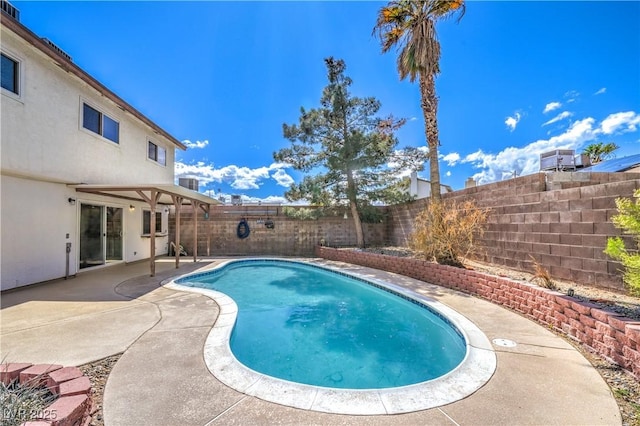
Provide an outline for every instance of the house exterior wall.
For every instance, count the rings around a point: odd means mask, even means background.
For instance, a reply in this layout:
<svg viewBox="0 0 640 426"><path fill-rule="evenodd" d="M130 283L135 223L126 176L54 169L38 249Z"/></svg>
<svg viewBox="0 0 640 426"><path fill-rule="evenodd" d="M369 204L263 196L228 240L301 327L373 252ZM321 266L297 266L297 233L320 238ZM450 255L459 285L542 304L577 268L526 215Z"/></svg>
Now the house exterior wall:
<svg viewBox="0 0 640 426"><path fill-rule="evenodd" d="M174 147L172 143L155 134L152 129L137 121L78 78L64 71L49 58L3 27L1 35L2 52L20 60L21 76L21 93L17 99L3 90L2 103L2 173L29 177L33 176L59 182L97 184L133 184L143 182L159 184L174 184ZM119 122L120 132L119 145L82 127L82 109L83 101ZM147 158L148 139L166 149L167 156L166 167Z"/></svg>
<svg viewBox="0 0 640 426"><path fill-rule="evenodd" d="M149 210L148 205L140 202L132 202L91 194L81 194L64 184L3 175L0 180L0 227L1 231L0 258L1 291L17 287L63 277L66 275L66 244L71 242L71 251L69 255L69 276L80 272L78 263L80 238L78 220L82 204L123 208L123 262L131 262L149 258L150 254L149 236L143 236L143 210ZM156 254L160 255L167 254L169 246L168 227L168 211L162 210L162 227L156 239ZM74 204L68 203L70 198L75 200Z"/></svg>
<svg viewBox="0 0 640 426"><path fill-rule="evenodd" d="M175 145L172 141L112 101L79 77L66 71L51 58L3 24L1 28L0 41L2 53L19 62L19 95L1 89L0 211L1 239L0 280L2 290L63 277L66 272L66 244L71 243L69 274L79 273L80 207L82 203L123 208L123 262L130 262L150 257L149 237L142 235L142 212L149 207L144 203L85 193L78 193L68 184L107 184L111 185L174 184ZM83 102L120 123L118 144L82 127ZM166 254L168 250L168 212L162 211L162 229L156 239L156 254ZM166 150L166 166L148 159L148 140Z"/></svg>
<svg viewBox="0 0 640 426"><path fill-rule="evenodd" d="M430 183L422 179L419 179L416 172L412 172L410 179L410 195L415 197L416 199L420 199L430 197L431 193Z"/></svg>

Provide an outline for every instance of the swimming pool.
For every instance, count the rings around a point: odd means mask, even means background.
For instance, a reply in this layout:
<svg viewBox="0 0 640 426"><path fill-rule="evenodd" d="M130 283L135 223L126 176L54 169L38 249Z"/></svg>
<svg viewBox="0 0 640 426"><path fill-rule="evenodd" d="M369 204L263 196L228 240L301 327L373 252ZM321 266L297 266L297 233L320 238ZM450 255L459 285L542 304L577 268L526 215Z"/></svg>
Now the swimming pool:
<svg viewBox="0 0 640 426"><path fill-rule="evenodd" d="M227 262L212 270L189 275L168 285L173 288L204 293L215 299L222 311L205 344L205 359L210 370L222 382L240 391L266 400L299 408L346 414L387 414L414 411L448 403L464 397L476 390L490 378L495 368L495 355L488 340L474 325L451 309L390 283L307 264L277 259L247 259ZM271 278L266 291L254 286L264 277ZM425 332L425 323L435 324L436 336ZM195 287L212 280L217 290ZM290 303L290 298L308 296L302 302ZM308 364L291 358L297 351ZM327 352L328 358L314 359L318 352ZM242 279L223 283L239 272ZM358 322L357 316L368 318L365 322ZM344 288L351 298L343 299ZM268 305L272 312L264 316ZM327 288L325 281L335 282ZM278 331L271 334L275 324Z"/></svg>
<svg viewBox="0 0 640 426"><path fill-rule="evenodd" d="M461 333L443 316L424 305L412 302L364 281L311 265L275 260L246 260L232 263L219 270L177 280L179 284L219 291L231 297L238 306L238 315L230 342L231 350L237 359L251 369L280 379L317 386L352 389L376 389L404 386L426 381L443 375L455 368L465 357L466 343Z"/></svg>

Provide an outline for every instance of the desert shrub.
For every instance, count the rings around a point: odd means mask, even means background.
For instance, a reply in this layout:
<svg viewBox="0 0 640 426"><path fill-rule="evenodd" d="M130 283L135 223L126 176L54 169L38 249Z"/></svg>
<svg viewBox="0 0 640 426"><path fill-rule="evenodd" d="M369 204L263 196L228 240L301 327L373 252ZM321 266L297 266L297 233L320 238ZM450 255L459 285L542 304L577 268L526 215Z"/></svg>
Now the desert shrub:
<svg viewBox="0 0 640 426"><path fill-rule="evenodd" d="M534 273L532 279L533 282L542 287L554 290L558 288L553 281L550 274L548 270L539 264L534 257L530 255L530 257L532 260L534 268Z"/></svg>
<svg viewBox="0 0 640 426"><path fill-rule="evenodd" d="M626 249L624 240L620 237L609 237L606 248L604 252L611 257L621 262L625 269L623 275L623 280L628 287L631 294L640 295L640 188L634 192L635 201L628 198L620 198L616 199L616 204L618 212L616 216L612 217L612 221L617 228L622 229L624 233L631 235L635 243L635 249Z"/></svg>
<svg viewBox="0 0 640 426"><path fill-rule="evenodd" d="M439 263L457 266L462 266L462 260L474 252L477 248L475 238L483 236L489 210L480 208L472 201L457 202L453 200L442 200L444 201L429 204L416 218L414 231L410 238L410 247L425 256L427 259L434 260Z"/></svg>
<svg viewBox="0 0 640 426"><path fill-rule="evenodd" d="M321 217L325 216L324 210L320 208L291 207L283 207L283 213L285 216L299 220L317 220Z"/></svg>
<svg viewBox="0 0 640 426"><path fill-rule="evenodd" d="M36 378L35 380L22 384L16 381L8 385L0 382L0 405L3 411L1 424L9 426L17 426L46 414L46 409L56 398L46 387L42 386L42 378Z"/></svg>
<svg viewBox="0 0 640 426"><path fill-rule="evenodd" d="M386 213L381 209L375 206L370 205L366 204L359 207L360 213L360 218L363 223L382 223L387 217Z"/></svg>

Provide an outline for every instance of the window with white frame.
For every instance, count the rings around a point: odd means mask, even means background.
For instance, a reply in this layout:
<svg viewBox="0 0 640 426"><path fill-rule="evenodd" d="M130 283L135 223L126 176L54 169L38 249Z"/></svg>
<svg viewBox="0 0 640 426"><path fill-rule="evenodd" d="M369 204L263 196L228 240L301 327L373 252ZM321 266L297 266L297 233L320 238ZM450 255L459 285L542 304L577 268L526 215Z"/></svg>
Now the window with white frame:
<svg viewBox="0 0 640 426"><path fill-rule="evenodd" d="M116 143L119 143L119 123L110 117L87 104L88 103L83 103L82 120L82 124L84 128L100 135Z"/></svg>
<svg viewBox="0 0 640 426"><path fill-rule="evenodd" d="M151 212L148 210L143 210L143 235L151 235ZM162 233L162 212L155 212L155 233L157 234Z"/></svg>
<svg viewBox="0 0 640 426"><path fill-rule="evenodd" d="M20 95L20 62L2 53L1 56L1 87L6 90L16 95Z"/></svg>
<svg viewBox="0 0 640 426"><path fill-rule="evenodd" d="M166 165L166 149L148 140L148 158L162 165Z"/></svg>

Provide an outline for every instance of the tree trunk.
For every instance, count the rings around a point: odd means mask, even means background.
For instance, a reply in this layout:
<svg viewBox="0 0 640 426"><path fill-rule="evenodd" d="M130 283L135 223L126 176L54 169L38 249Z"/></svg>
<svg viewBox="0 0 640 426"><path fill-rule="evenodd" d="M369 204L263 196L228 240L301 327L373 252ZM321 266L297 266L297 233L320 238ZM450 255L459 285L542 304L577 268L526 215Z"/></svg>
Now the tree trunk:
<svg viewBox="0 0 640 426"><path fill-rule="evenodd" d="M356 197L355 184L352 171L347 169L347 195L349 200L351 213L352 214L355 228L357 241L357 247L364 248L364 238L362 226L357 206L357 201Z"/></svg>
<svg viewBox="0 0 640 426"><path fill-rule="evenodd" d="M424 117L425 125L425 134L429 151L430 177L431 199L435 202L439 202L441 198L439 163L438 153L439 141L437 122L438 99L436 95L434 75L430 73L425 75L421 72L419 81L421 98L421 105Z"/></svg>

